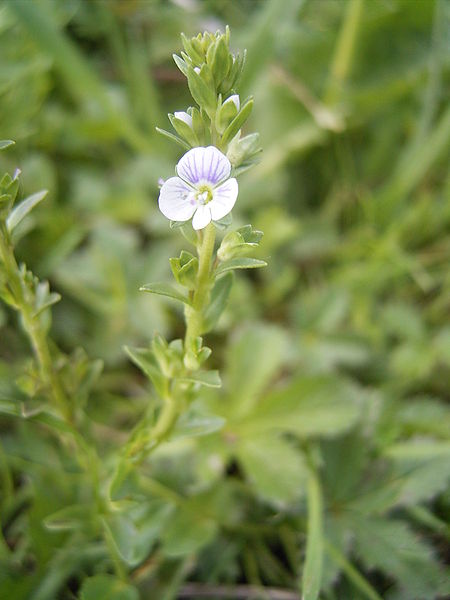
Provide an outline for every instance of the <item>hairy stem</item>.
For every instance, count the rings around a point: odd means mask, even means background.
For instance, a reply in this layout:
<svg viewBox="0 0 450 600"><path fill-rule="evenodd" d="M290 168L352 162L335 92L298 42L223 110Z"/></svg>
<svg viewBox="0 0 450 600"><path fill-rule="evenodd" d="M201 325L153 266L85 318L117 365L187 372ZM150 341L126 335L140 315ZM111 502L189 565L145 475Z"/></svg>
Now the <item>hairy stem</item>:
<svg viewBox="0 0 450 600"><path fill-rule="evenodd" d="M54 370L51 356L45 332L41 326L39 316L35 315L35 311L30 293L20 275L20 270L15 258L13 248L9 240L9 235L4 224L0 233L0 254L7 276L8 286L14 299L16 310L21 314L23 326L30 340L38 365L41 378L50 391L50 395L55 405L62 413L67 421L72 424L72 413L66 397Z"/></svg>
<svg viewBox="0 0 450 600"><path fill-rule="evenodd" d="M197 276L196 285L192 300L192 304L186 308L185 365L190 370L196 370L197 366L194 350L195 340L202 334L203 320L203 314L209 298L210 284L210 273L215 240L215 227L211 222L199 236L198 250L199 262L199 268ZM152 450L157 446L168 436L176 421L179 413L179 405L172 393L168 391L163 398L164 402L156 423L150 431L148 436L151 441ZM130 456L136 454L141 450L142 442L140 442L130 448Z"/></svg>
<svg viewBox="0 0 450 600"><path fill-rule="evenodd" d="M164 403L156 423L150 431L150 438L152 445L152 449L156 448L170 433L175 423L179 413L179 409L177 403L171 394L167 394L164 399Z"/></svg>
<svg viewBox="0 0 450 600"><path fill-rule="evenodd" d="M191 306L187 307L186 312L185 361L187 368L193 368L192 355L195 339L202 334L203 320L203 314L209 298L210 284L210 276L212 257L214 249L215 237L215 227L211 222L203 231L202 239L199 243L198 251L199 259L199 267L196 284Z"/></svg>

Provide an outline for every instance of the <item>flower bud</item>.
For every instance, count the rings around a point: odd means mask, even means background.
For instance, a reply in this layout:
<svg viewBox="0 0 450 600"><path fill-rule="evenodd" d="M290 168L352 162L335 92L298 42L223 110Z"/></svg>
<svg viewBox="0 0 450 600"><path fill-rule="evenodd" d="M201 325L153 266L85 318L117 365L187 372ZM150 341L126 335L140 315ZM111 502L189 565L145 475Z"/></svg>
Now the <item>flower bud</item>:
<svg viewBox="0 0 450 600"><path fill-rule="evenodd" d="M189 289L194 289L195 287L198 268L198 258L193 256L190 252L182 251L179 258L170 258L170 263L173 274L178 283Z"/></svg>
<svg viewBox="0 0 450 600"><path fill-rule="evenodd" d="M179 120L183 121L185 123L191 128L192 128L192 116L186 112L182 111L179 111L174 113L174 117Z"/></svg>
<svg viewBox="0 0 450 600"><path fill-rule="evenodd" d="M227 127L223 133L222 142L224 145L230 142L239 132L241 128L244 124L248 118L252 110L253 106L253 99L251 98L246 101L235 117Z"/></svg>
<svg viewBox="0 0 450 600"><path fill-rule="evenodd" d="M217 253L219 260L223 261L246 254L250 250L254 249L258 246L263 234L261 231L253 229L251 225L246 225L234 231L227 233L223 239L220 247Z"/></svg>
<svg viewBox="0 0 450 600"><path fill-rule="evenodd" d="M227 156L231 163L235 169L239 168L239 172L242 172L251 166L256 162L256 156L261 150L259 143L259 134L253 133L241 138L238 136L231 140L227 152Z"/></svg>
<svg viewBox="0 0 450 600"><path fill-rule="evenodd" d="M190 146L194 147L199 145L199 141L194 131L193 126L193 121L192 116L188 113L183 111L179 111L168 115L172 125L180 137L187 142Z"/></svg>
<svg viewBox="0 0 450 600"><path fill-rule="evenodd" d="M196 337L191 343L190 347L185 349L184 363L186 368L193 371L198 370L201 365L207 360L211 353L211 349L207 346L203 346L203 337Z"/></svg>
<svg viewBox="0 0 450 600"><path fill-rule="evenodd" d="M240 99L238 95L234 94L225 100L219 110L217 114L216 123L216 127L218 131L222 134L230 124L234 120L238 113L240 109Z"/></svg>
<svg viewBox="0 0 450 600"><path fill-rule="evenodd" d="M215 107L208 107L208 103L202 103L205 99L203 94L197 90L193 91L198 83L190 72L191 68L195 74L200 76L211 89L216 97L220 93L227 97L235 86L242 72L245 56L233 55L229 50L230 32L228 26L223 34L219 30L214 34L206 32L189 39L183 33L181 37L184 49L180 56L174 55L174 60L179 69L188 79L190 89L193 96L200 106L208 111L208 114L213 114ZM206 66L206 73L208 77L205 79L203 71ZM199 96L203 96L199 103Z"/></svg>

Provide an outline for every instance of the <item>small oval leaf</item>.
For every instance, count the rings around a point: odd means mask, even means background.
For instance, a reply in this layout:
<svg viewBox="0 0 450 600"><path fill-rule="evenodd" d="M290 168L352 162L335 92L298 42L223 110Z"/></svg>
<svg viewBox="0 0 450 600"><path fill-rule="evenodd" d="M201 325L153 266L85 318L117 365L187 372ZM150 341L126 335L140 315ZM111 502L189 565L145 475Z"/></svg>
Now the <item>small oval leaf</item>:
<svg viewBox="0 0 450 600"><path fill-rule="evenodd" d="M218 266L216 270L216 276L219 276L228 271L236 269L240 269L259 268L267 266L266 262L258 259L241 257L238 257L225 261Z"/></svg>
<svg viewBox="0 0 450 600"><path fill-rule="evenodd" d="M143 291L172 298L179 301L184 303L190 305L190 301L188 297L180 292L171 284L162 282L163 283L153 283L147 284L141 287L139 291Z"/></svg>
<svg viewBox="0 0 450 600"><path fill-rule="evenodd" d="M12 232L15 227L23 220L32 209L46 197L48 190L42 190L28 197L13 209L8 218L6 222L7 228L9 232Z"/></svg>

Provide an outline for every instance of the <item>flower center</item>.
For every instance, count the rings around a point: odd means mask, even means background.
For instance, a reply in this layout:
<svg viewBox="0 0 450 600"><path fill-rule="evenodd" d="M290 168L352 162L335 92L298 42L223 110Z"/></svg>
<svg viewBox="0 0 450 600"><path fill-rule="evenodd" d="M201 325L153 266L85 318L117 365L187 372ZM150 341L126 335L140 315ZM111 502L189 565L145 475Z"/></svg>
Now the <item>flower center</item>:
<svg viewBox="0 0 450 600"><path fill-rule="evenodd" d="M204 205L208 203L212 200L213 196L213 192L210 186L206 185L201 185L195 194L195 197L197 201L200 205Z"/></svg>

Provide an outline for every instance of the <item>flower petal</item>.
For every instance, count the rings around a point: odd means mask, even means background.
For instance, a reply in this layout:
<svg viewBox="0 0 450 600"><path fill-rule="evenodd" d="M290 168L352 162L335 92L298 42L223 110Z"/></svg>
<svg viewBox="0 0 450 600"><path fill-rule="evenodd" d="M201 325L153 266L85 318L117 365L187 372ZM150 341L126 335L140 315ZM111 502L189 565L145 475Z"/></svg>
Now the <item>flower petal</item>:
<svg viewBox="0 0 450 600"><path fill-rule="evenodd" d="M183 180L178 177L173 177L165 181L161 188L158 202L160 210L166 218L176 221L185 221L191 218L196 209L197 205L192 195L192 190Z"/></svg>
<svg viewBox="0 0 450 600"><path fill-rule="evenodd" d="M238 194L238 183L235 178L231 178L218 187L213 190L213 199L209 202L208 206L210 209L213 220L219 220L229 213L232 209L236 201Z"/></svg>
<svg viewBox="0 0 450 600"><path fill-rule="evenodd" d="M195 185L201 182L206 182L215 185L221 181L229 177L231 170L231 163L225 155L213 146L207 147L199 147L189 150L180 160L177 166L177 175L187 182Z"/></svg>
<svg viewBox="0 0 450 600"><path fill-rule="evenodd" d="M202 229L210 223L211 219L211 212L208 205L199 205L194 215L192 222L193 229L197 230Z"/></svg>

